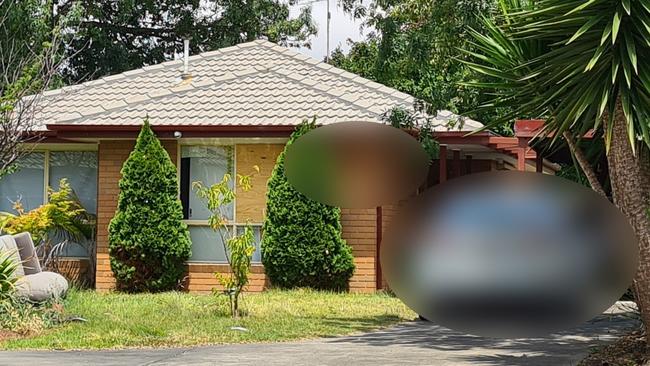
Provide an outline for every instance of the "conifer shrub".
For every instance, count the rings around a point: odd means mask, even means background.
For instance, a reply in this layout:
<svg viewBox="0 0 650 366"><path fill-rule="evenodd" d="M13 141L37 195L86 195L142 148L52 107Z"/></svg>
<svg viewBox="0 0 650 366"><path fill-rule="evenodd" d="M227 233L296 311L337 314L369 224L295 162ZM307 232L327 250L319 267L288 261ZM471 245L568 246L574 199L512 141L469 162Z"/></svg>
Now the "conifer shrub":
<svg viewBox="0 0 650 366"><path fill-rule="evenodd" d="M191 255L191 244L187 227L183 222L182 206L178 196L177 171L169 156L151 129L148 120L145 120L134 149L124 164L121 171L122 177L119 183L120 192L117 211L109 226L109 251L111 268L115 276L117 289L129 292L154 292L176 289L182 278L185 270L184 263Z"/></svg>
<svg viewBox="0 0 650 366"><path fill-rule="evenodd" d="M263 230L262 259L266 273L269 277L272 285L282 288L309 287L309 288L340 291L347 289L349 281L355 269L351 249L341 236L340 209L311 200L294 189L287 179L284 172L284 162L287 149L296 139L315 128L315 121L310 122L304 121L293 133L284 150L280 155L268 183L268 189L266 217Z"/></svg>

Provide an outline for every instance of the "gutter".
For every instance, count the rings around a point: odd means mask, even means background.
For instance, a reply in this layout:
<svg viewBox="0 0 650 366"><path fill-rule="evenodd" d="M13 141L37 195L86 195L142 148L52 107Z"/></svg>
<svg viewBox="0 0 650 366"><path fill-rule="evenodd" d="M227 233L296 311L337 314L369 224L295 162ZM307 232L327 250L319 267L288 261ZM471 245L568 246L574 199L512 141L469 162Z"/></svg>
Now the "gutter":
<svg viewBox="0 0 650 366"><path fill-rule="evenodd" d="M177 138L176 134L180 132L183 137L288 137L295 129L296 125L254 126L248 126L242 125L232 126L166 125L151 125L152 129L159 138ZM48 124L47 128L55 133L58 138L122 138L136 137L141 128L141 125L90 125L68 124Z"/></svg>

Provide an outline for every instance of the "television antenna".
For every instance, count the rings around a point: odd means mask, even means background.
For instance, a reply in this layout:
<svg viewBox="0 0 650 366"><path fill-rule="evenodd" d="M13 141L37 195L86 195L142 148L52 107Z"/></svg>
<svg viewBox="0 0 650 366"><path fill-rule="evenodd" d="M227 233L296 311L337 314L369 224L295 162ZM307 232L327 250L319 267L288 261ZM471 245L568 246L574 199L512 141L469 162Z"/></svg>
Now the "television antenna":
<svg viewBox="0 0 650 366"><path fill-rule="evenodd" d="M297 5L310 5L315 3L326 2L326 17L327 15L326 24L326 49L325 62L329 62L330 52L330 33L331 23L330 0L307 0L309 1L301 2L297 3Z"/></svg>
<svg viewBox="0 0 650 366"><path fill-rule="evenodd" d="M330 0L326 0L327 13L326 34L326 51L325 60L326 64L329 60L330 54L330 24L331 20L330 5Z"/></svg>

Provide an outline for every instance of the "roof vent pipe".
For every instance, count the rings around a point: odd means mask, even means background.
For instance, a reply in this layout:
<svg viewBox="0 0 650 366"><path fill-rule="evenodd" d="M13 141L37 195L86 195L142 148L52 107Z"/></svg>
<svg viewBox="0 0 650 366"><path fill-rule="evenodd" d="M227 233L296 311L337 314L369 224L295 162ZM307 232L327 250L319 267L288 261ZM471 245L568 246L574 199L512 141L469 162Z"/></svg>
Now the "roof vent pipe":
<svg viewBox="0 0 650 366"><path fill-rule="evenodd" d="M181 76L183 80L188 80L192 78L192 76L189 71L189 54L190 40L188 39L184 39L184 63L183 72Z"/></svg>

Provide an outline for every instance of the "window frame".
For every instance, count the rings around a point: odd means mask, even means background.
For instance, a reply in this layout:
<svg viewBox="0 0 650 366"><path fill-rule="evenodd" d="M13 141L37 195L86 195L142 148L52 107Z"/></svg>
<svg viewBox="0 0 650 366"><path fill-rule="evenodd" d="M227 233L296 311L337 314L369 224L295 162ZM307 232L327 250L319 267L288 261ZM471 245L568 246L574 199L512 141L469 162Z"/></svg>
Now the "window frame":
<svg viewBox="0 0 650 366"><path fill-rule="evenodd" d="M232 160L234 188L235 196L237 193L237 186L236 182L237 170L237 147L238 143L234 141L214 141L208 142L187 140L189 141L178 141L177 145L176 166L178 181L178 192L180 200L181 189L180 176L181 172L182 146L206 146L210 147L226 146L231 147L233 152ZM247 223L239 221L237 215L237 198L235 197L233 204L233 220L227 220L226 227L231 233L236 233L237 228L247 225ZM193 264L204 264L221 265L228 264L228 260L195 260L189 259L186 263ZM208 227L208 220L194 219L184 219L183 221L188 227L192 226L197 227ZM263 222L250 222L251 226L260 228L260 247L255 249L261 251L261 243L263 235ZM252 261L252 266L262 265L262 261ZM192 194L191 187L192 182L190 182L190 194Z"/></svg>
<svg viewBox="0 0 650 366"><path fill-rule="evenodd" d="M97 159L98 163L97 172L98 170L97 178L98 180L99 172L99 163L98 144L58 144L50 145L46 143L38 144L26 144L22 147L26 154L33 153L44 153L43 186L43 200L42 204L47 204L49 200L48 197L48 189L50 186L50 152L93 152L97 153ZM95 197L96 201L98 201L98 197Z"/></svg>
<svg viewBox="0 0 650 366"><path fill-rule="evenodd" d="M50 152L95 152L97 156L97 175L95 184L98 186L99 172L99 150L97 144L85 144L81 143L67 144L52 144L52 145L45 143L31 143L22 145L21 147L26 154L33 153L44 153L43 186L43 200L42 205L49 203L48 190L50 186ZM70 259L74 259L78 258L83 259L88 259L88 257L70 256L63 256L60 258ZM98 205L99 197L99 189L97 189L97 195L95 198L97 211L99 209ZM96 240L95 241L95 245L97 245Z"/></svg>

